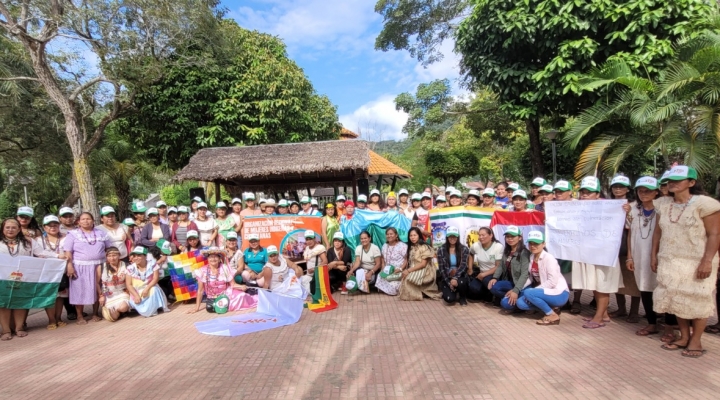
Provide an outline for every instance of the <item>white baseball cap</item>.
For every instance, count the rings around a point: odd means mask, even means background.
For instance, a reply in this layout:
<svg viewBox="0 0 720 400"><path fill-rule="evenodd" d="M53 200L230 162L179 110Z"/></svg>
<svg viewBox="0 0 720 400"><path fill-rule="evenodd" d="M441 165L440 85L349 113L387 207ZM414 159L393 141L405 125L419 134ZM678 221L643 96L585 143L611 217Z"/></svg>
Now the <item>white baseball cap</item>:
<svg viewBox="0 0 720 400"><path fill-rule="evenodd" d="M468 192L468 196L474 196L478 198L482 197L481 196L480 192L476 189L472 189Z"/></svg>
<svg viewBox="0 0 720 400"><path fill-rule="evenodd" d="M221 201L216 203L216 209L219 208L227 208L227 206L225 202Z"/></svg>
<svg viewBox="0 0 720 400"><path fill-rule="evenodd" d="M409 194L408 190L403 188L404 189L400 189L398 193L398 196L405 195L409 195Z"/></svg>
<svg viewBox="0 0 720 400"><path fill-rule="evenodd" d="M242 200L241 199L236 197L231 200L231 204L233 205L237 203L238 203L242 204Z"/></svg>
<svg viewBox="0 0 720 400"><path fill-rule="evenodd" d="M48 215L43 218L43 226L46 225L47 225L53 222L59 223L59 218L54 215Z"/></svg>
<svg viewBox="0 0 720 400"><path fill-rule="evenodd" d="M153 208L149 208L146 212L146 216L147 214L148 216L154 214L159 215L159 212L157 208L151 207Z"/></svg>
<svg viewBox="0 0 720 400"><path fill-rule="evenodd" d="M313 230L306 230L304 234L304 237L307 238L315 238L316 234L315 233Z"/></svg>
<svg viewBox="0 0 720 400"><path fill-rule="evenodd" d="M268 255L272 255L279 254L277 247L274 245L269 245L266 250Z"/></svg>
<svg viewBox="0 0 720 400"><path fill-rule="evenodd" d="M226 240L230 240L233 239L237 240L238 238L237 232L233 231L229 232L228 232L226 236Z"/></svg>
<svg viewBox="0 0 720 400"><path fill-rule="evenodd" d="M195 238L199 238L199 235L197 231L195 230L191 230L187 231L186 237L189 238L193 237Z"/></svg>
<svg viewBox="0 0 720 400"><path fill-rule="evenodd" d="M611 182L611 186L618 184L628 187L631 187L631 182L630 180L627 176L619 175L613 178Z"/></svg>
<svg viewBox="0 0 720 400"><path fill-rule="evenodd" d="M243 198L246 200L255 200L255 196L254 193L250 192L246 192L243 194Z"/></svg>
<svg viewBox="0 0 720 400"><path fill-rule="evenodd" d="M447 228L446 232L446 236L452 236L459 237L459 230L457 227L451 226Z"/></svg>
<svg viewBox="0 0 720 400"><path fill-rule="evenodd" d="M375 195L380 195L380 191L377 189L373 189L372 191L371 189L370 196Z"/></svg>
<svg viewBox="0 0 720 400"><path fill-rule="evenodd" d="M367 196L363 194L362 194L357 197L357 201L360 202L367 203Z"/></svg>
<svg viewBox="0 0 720 400"><path fill-rule="evenodd" d="M521 189L517 189L519 190L514 191L512 195L513 199L515 197L522 197L522 198L527 200L527 195L525 191Z"/></svg>
<svg viewBox="0 0 720 400"><path fill-rule="evenodd" d="M338 231L339 232L335 232L333 236L333 240L344 240L344 234L342 232Z"/></svg>
<svg viewBox="0 0 720 400"><path fill-rule="evenodd" d="M438 195L435 200L437 202L447 202L447 200L445 196L443 195Z"/></svg>
<svg viewBox="0 0 720 400"><path fill-rule="evenodd" d="M314 198L312 198L311 201L311 205L315 205L316 206L318 205L318 201Z"/></svg>
<svg viewBox="0 0 720 400"><path fill-rule="evenodd" d="M520 190L520 185L517 183L510 183L507 187L508 190L517 191L515 190Z"/></svg>
<svg viewBox="0 0 720 400"><path fill-rule="evenodd" d="M544 243L545 241L544 235L541 231L533 230L535 231L530 231L528 234L528 242L536 243L537 244Z"/></svg>
<svg viewBox="0 0 720 400"><path fill-rule="evenodd" d="M344 201L346 200L346 196L345 196L341 194L337 196L336 201Z"/></svg>
<svg viewBox="0 0 720 400"><path fill-rule="evenodd" d="M454 186L449 186L445 188L445 191L446 193L451 192L456 189L455 188Z"/></svg>
<svg viewBox="0 0 720 400"><path fill-rule="evenodd" d="M198 206L197 204L197 209L204 208L208 209L208 205L204 202L199 202Z"/></svg>
<svg viewBox="0 0 720 400"><path fill-rule="evenodd" d="M67 214L71 214L74 215L74 211L72 208L68 207L63 207L59 209L58 215L62 216Z"/></svg>
<svg viewBox="0 0 720 400"><path fill-rule="evenodd" d="M485 188L482 193L483 196L486 196L495 197L495 190L492 188Z"/></svg>
<svg viewBox="0 0 720 400"><path fill-rule="evenodd" d="M168 210L168 214L172 213L174 213L172 212L177 213L177 208L173 206L174 207L169 207Z"/></svg>
<svg viewBox="0 0 720 400"><path fill-rule="evenodd" d="M34 216L34 211L32 207L26 206L21 206L23 207L19 207L17 211L17 215L32 217Z"/></svg>
<svg viewBox="0 0 720 400"><path fill-rule="evenodd" d="M177 208L177 212L180 213L188 213L188 209L187 206L180 206Z"/></svg>
<svg viewBox="0 0 720 400"><path fill-rule="evenodd" d="M115 213L115 211L113 207L109 206L105 206L101 208L101 210L100 215L103 216L107 215L111 213Z"/></svg>
<svg viewBox="0 0 720 400"><path fill-rule="evenodd" d="M308 196L303 196L301 199L300 203L303 204L307 203L311 203L310 197Z"/></svg>
<svg viewBox="0 0 720 400"><path fill-rule="evenodd" d="M247 239L248 241L259 240L259 234L255 233L250 233L248 234L247 235Z"/></svg>
<svg viewBox="0 0 720 400"><path fill-rule="evenodd" d="M432 194L429 192L423 192L421 196L421 200L423 198L428 198L432 199Z"/></svg>
<svg viewBox="0 0 720 400"><path fill-rule="evenodd" d="M161 200L156 203L156 207L159 208L164 206L167 207L167 203Z"/></svg>

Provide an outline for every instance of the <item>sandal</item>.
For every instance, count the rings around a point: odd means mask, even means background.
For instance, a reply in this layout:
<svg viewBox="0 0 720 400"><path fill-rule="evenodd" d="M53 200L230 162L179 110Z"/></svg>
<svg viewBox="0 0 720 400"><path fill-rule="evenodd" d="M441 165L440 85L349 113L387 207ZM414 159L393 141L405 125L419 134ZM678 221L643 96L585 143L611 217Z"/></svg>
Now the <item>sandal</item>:
<svg viewBox="0 0 720 400"><path fill-rule="evenodd" d="M539 325L543 326L558 325L560 324L560 319L555 320L553 321L547 319L547 318L543 318L541 319L536 321L536 324Z"/></svg>
<svg viewBox="0 0 720 400"><path fill-rule="evenodd" d="M580 314L581 312L581 304L577 302L573 302L571 307L570 312L572 314Z"/></svg>
<svg viewBox="0 0 720 400"><path fill-rule="evenodd" d="M24 337L28 336L28 335L27 331L23 330L19 330L17 331L16 332L16 336L21 338Z"/></svg>
<svg viewBox="0 0 720 400"><path fill-rule="evenodd" d="M1 334L0 335L0 340L3 341L8 341L12 339L12 333L10 332L5 332Z"/></svg>
<svg viewBox="0 0 720 400"><path fill-rule="evenodd" d="M635 334L638 336L648 336L650 335L659 333L659 331L658 329L650 330L649 331L648 326L637 331L636 332Z"/></svg>
<svg viewBox="0 0 720 400"><path fill-rule="evenodd" d="M67 323L63 322L64 321L59 321L57 324L58 329L59 327L63 327L67 326Z"/></svg>
<svg viewBox="0 0 720 400"><path fill-rule="evenodd" d="M662 345L661 346L662 349L670 351L676 351L682 349L686 349L688 344L684 345L680 345L674 342L669 342L671 343L666 343Z"/></svg>
<svg viewBox="0 0 720 400"><path fill-rule="evenodd" d="M593 320L595 318L591 317L584 317L582 318L583 322L589 322ZM605 323L610 323L611 321L611 319L603 319L602 322Z"/></svg>
<svg viewBox="0 0 720 400"><path fill-rule="evenodd" d="M603 323L601 323L599 324L592 321L590 321L583 325L582 326L583 328L588 329L594 329L601 328L607 326Z"/></svg>
<svg viewBox="0 0 720 400"><path fill-rule="evenodd" d="M684 357L691 358L699 358L703 356L708 351L703 349L699 350L694 350L686 349L680 354Z"/></svg>
<svg viewBox="0 0 720 400"><path fill-rule="evenodd" d="M47 330L56 330L58 326L56 325L58 324L50 324L47 326Z"/></svg>
<svg viewBox="0 0 720 400"><path fill-rule="evenodd" d="M664 343L671 343L673 342L678 338L674 335L676 334L672 334L668 333L669 334L665 334L661 337L660 341Z"/></svg>

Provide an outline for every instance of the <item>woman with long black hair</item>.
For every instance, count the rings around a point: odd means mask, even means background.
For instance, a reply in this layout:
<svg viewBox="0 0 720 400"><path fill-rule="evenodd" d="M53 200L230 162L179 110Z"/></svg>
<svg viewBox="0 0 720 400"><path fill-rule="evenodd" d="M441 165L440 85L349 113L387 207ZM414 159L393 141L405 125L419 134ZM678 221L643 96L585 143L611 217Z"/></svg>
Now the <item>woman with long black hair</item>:
<svg viewBox="0 0 720 400"><path fill-rule="evenodd" d="M418 227L412 227L409 231L408 235L407 266L402 273L402 279L399 292L399 296L401 300L417 301L423 300L423 296L433 299L439 299L440 295L437 289L436 278L436 269L432 260L435 254L432 248L423 239L423 233Z"/></svg>
<svg viewBox="0 0 720 400"><path fill-rule="evenodd" d="M462 306L467 306L468 274L468 265L472 265L472 260L469 249L459 241L459 228L451 226L446 229L446 241L437 251L437 258L441 275L440 285L443 299L447 304L451 304L456 301Z"/></svg>
<svg viewBox="0 0 720 400"><path fill-rule="evenodd" d="M487 227L483 227L478 230L479 240L470 247L470 253L474 258L474 262L469 263L468 269L469 281L468 287L470 298L492 301L492 295L488 287L488 285L499 265L503 256L504 247L500 242L496 240L493 231ZM477 268L473 265L477 262Z"/></svg>
<svg viewBox="0 0 720 400"><path fill-rule="evenodd" d="M628 317L625 320L630 323L637 323L640 319L639 315L640 297L641 294L636 282L634 273L626 268L622 268L626 263L628 257L627 240L630 228L626 226L623 230L621 245L619 255L620 264L624 287L618 289L618 292L615 294L618 310L608 314L612 318ZM616 175L611 182L611 199L625 199L629 203L633 201L634 194L630 191L631 183L628 177L621 175ZM631 297L631 302L629 315L626 308L626 295Z"/></svg>
<svg viewBox="0 0 720 400"><path fill-rule="evenodd" d="M500 304L503 309L502 312L508 314L518 309L516 303L523 290L527 285L530 261L530 253L523 243L522 231L516 226L512 225L507 228L504 235L505 239L505 247L501 261L488 284L488 288L496 298L501 298Z"/></svg>

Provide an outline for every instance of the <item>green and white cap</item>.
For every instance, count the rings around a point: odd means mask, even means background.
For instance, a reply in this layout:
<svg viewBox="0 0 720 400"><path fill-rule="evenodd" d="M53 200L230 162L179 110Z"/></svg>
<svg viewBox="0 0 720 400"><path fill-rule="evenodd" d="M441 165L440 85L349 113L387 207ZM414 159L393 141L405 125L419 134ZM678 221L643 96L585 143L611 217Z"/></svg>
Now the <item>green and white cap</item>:
<svg viewBox="0 0 720 400"><path fill-rule="evenodd" d="M552 193L553 191L553 186L549 184L545 184L539 188L539 192L543 192Z"/></svg>
<svg viewBox="0 0 720 400"><path fill-rule="evenodd" d="M238 235L237 232L233 231L226 233L226 240L236 240L238 239Z"/></svg>
<svg viewBox="0 0 720 400"><path fill-rule="evenodd" d="M367 203L367 196L363 194L359 195L358 194L357 200L358 204L360 202Z"/></svg>
<svg viewBox="0 0 720 400"><path fill-rule="evenodd" d="M666 184L669 176L670 174L670 170L668 170L664 172L659 181L660 184Z"/></svg>
<svg viewBox="0 0 720 400"><path fill-rule="evenodd" d="M417 193L413 193L411 197L411 201L420 201L422 200L422 196L421 194L416 192Z"/></svg>
<svg viewBox="0 0 720 400"><path fill-rule="evenodd" d="M407 195L409 195L409 193L407 189L403 188L398 192L398 196Z"/></svg>
<svg viewBox="0 0 720 400"><path fill-rule="evenodd" d="M252 192L247 192L243 193L243 199L247 201L248 200L255 200L255 194Z"/></svg>
<svg viewBox="0 0 720 400"><path fill-rule="evenodd" d="M179 213L188 213L189 211L187 207L188 206L178 206L177 211Z"/></svg>
<svg viewBox="0 0 720 400"><path fill-rule="evenodd" d="M451 192L455 190L455 187L453 186L447 186L449 187L445 188L445 192L447 193Z"/></svg>
<svg viewBox="0 0 720 400"><path fill-rule="evenodd" d="M528 233L528 242L537 243L537 244L544 243L545 239L544 235L541 231L533 230Z"/></svg>
<svg viewBox="0 0 720 400"><path fill-rule="evenodd" d="M125 220L124 218L123 224L127 226L137 226L132 218L126 218Z"/></svg>
<svg viewBox="0 0 720 400"><path fill-rule="evenodd" d="M186 236L188 238L199 238L199 236L198 231L194 230L188 230Z"/></svg>
<svg viewBox="0 0 720 400"><path fill-rule="evenodd" d="M105 206L101 208L101 213L100 211L101 216L105 216L112 213L115 213L115 211L113 207L109 206Z"/></svg>
<svg viewBox="0 0 720 400"><path fill-rule="evenodd" d="M272 255L279 254L277 247L274 245L269 245L267 248L267 252L268 256Z"/></svg>
<svg viewBox="0 0 720 400"><path fill-rule="evenodd" d="M474 196L479 200L481 196L480 192L476 189L472 189L468 192L468 196Z"/></svg>
<svg viewBox="0 0 720 400"><path fill-rule="evenodd" d="M443 195L438 195L435 200L437 204L437 202L447 202L447 200L445 196Z"/></svg>
<svg viewBox="0 0 720 400"><path fill-rule="evenodd" d="M170 242L163 238L160 238L156 243L156 245L160 250L162 254L169 255L171 254L172 250L170 243Z"/></svg>
<svg viewBox="0 0 720 400"><path fill-rule="evenodd" d="M423 192L421 195L421 199L427 198L432 199L432 194L429 192ZM452 194L451 195L452 197Z"/></svg>
<svg viewBox="0 0 720 400"><path fill-rule="evenodd" d="M198 209L204 208L207 209L208 207L207 203L203 202L199 202L197 206L197 210Z"/></svg>
<svg viewBox="0 0 720 400"><path fill-rule="evenodd" d="M335 232L333 236L333 240L339 240L343 241L344 239L344 235L343 233L338 231L339 232Z"/></svg>
<svg viewBox="0 0 720 400"><path fill-rule="evenodd" d="M372 191L371 189L370 196L375 195L380 195L380 191L377 189L373 189Z"/></svg>
<svg viewBox="0 0 720 400"><path fill-rule="evenodd" d="M61 207L58 213L59 216L70 214L74 215L74 211L72 208L68 207Z"/></svg>
<svg viewBox="0 0 720 400"><path fill-rule="evenodd" d="M694 168L682 165L678 165L671 169L667 178L669 180L675 181L679 181L687 179L697 180L698 176L697 172Z"/></svg>
<svg viewBox="0 0 720 400"><path fill-rule="evenodd" d="M22 206L17 209L17 211L16 215L20 216L24 216L33 217L34 215L34 211L32 207L26 206Z"/></svg>
<svg viewBox="0 0 720 400"><path fill-rule="evenodd" d="M265 204L267 200L265 198L261 198L259 201L259 204L261 208L264 204Z"/></svg>
<svg viewBox="0 0 720 400"><path fill-rule="evenodd" d="M507 190L516 191L521 189L521 186L517 183L511 183L507 186Z"/></svg>
<svg viewBox="0 0 720 400"><path fill-rule="evenodd" d="M514 191L512 195L513 199L515 197L520 197L527 200L527 195L525 191L521 189L517 189L519 190Z"/></svg>
<svg viewBox="0 0 720 400"><path fill-rule="evenodd" d="M316 235L314 231L312 230L306 230L304 234L305 239L306 238L310 238L315 239Z"/></svg>
<svg viewBox="0 0 720 400"><path fill-rule="evenodd" d="M485 196L495 197L495 190L492 188L487 188L483 190L482 195Z"/></svg>
<svg viewBox="0 0 720 400"><path fill-rule="evenodd" d="M597 177L592 176L588 176L584 178L583 178L581 182L580 189L584 189L588 190L592 192L600 192L600 183Z"/></svg>
<svg viewBox="0 0 720 400"><path fill-rule="evenodd" d="M451 226L447 228L446 232L446 236L449 237L453 236L455 237L459 237L460 233L458 228L453 226Z"/></svg>
<svg viewBox="0 0 720 400"><path fill-rule="evenodd" d="M623 175L616 175L611 181L611 186L618 184L624 186L629 187L631 186L631 182L629 178Z"/></svg>
<svg viewBox="0 0 720 400"><path fill-rule="evenodd" d="M250 233L248 234L247 235L247 240L250 241L259 241L259 234L255 233Z"/></svg>
<svg viewBox="0 0 720 400"><path fill-rule="evenodd" d="M201 197L197 196L196 196L191 199L191 203L194 202L195 202L199 203L203 201Z"/></svg>
<svg viewBox="0 0 720 400"><path fill-rule="evenodd" d="M656 178L648 176L647 176L639 178L636 182L635 187L635 188L642 187L644 187L650 190L657 190L658 188L658 182Z"/></svg>
<svg viewBox="0 0 720 400"><path fill-rule="evenodd" d="M278 207L288 207L289 205L288 201L285 199L280 199L278 203Z"/></svg>
<svg viewBox="0 0 720 400"><path fill-rule="evenodd" d="M573 189L572 188L569 182L565 180L561 180L556 182L553 188L554 190L565 191L570 191Z"/></svg>
<svg viewBox="0 0 720 400"><path fill-rule="evenodd" d="M311 203L310 197L308 196L303 196L300 201L301 204Z"/></svg>
<svg viewBox="0 0 720 400"><path fill-rule="evenodd" d="M153 208L149 208L146 212L146 215L150 216L151 215L159 215L159 212L157 208L151 207ZM203 204L205 203L201 203L199 204ZM199 206L198 208L200 208Z"/></svg>
<svg viewBox="0 0 720 400"><path fill-rule="evenodd" d="M168 210L168 215L174 213L178 214L177 213L177 208L175 207L169 207Z"/></svg>
<svg viewBox="0 0 720 400"><path fill-rule="evenodd" d="M141 246L136 246L131 252L130 254L145 255L147 255L148 251L149 250L145 247Z"/></svg>
<svg viewBox="0 0 720 400"><path fill-rule="evenodd" d="M506 237L507 235L514 236L520 236L523 234L522 233L519 227L514 225L510 225L507 229L504 234Z"/></svg>
<svg viewBox="0 0 720 400"><path fill-rule="evenodd" d="M227 204L225 202L221 201L220 201L216 203L216 209L221 208L227 208Z"/></svg>
<svg viewBox="0 0 720 400"><path fill-rule="evenodd" d="M311 205L316 206L318 206L319 205L317 200L314 198L312 198L311 201ZM272 200L273 202L274 204L274 200Z"/></svg>
<svg viewBox="0 0 720 400"><path fill-rule="evenodd" d="M161 200L157 202L156 205L157 208L166 207L167 207L167 203L164 201Z"/></svg>
<svg viewBox="0 0 720 400"><path fill-rule="evenodd" d="M461 198L462 196L462 194L460 190L454 189L450 192L450 198L454 197L458 197Z"/></svg>
<svg viewBox="0 0 720 400"><path fill-rule="evenodd" d="M541 187L547 184L547 182L544 178L540 177L535 177L531 183L531 186L536 186Z"/></svg>
<svg viewBox="0 0 720 400"><path fill-rule="evenodd" d="M54 222L59 223L59 220L57 216L53 215L48 215L43 218L43 226L47 225Z"/></svg>
<svg viewBox="0 0 720 400"><path fill-rule="evenodd" d="M392 265L387 264L383 269L382 269L379 275L384 279L393 274L395 270L395 267Z"/></svg>
<svg viewBox="0 0 720 400"><path fill-rule="evenodd" d="M356 277L354 275L349 278L348 278L346 283L345 286L349 293L356 292L358 289L358 285Z"/></svg>
<svg viewBox="0 0 720 400"><path fill-rule="evenodd" d="M237 203L242 204L242 200L241 199L236 197L231 200L231 204L233 205Z"/></svg>

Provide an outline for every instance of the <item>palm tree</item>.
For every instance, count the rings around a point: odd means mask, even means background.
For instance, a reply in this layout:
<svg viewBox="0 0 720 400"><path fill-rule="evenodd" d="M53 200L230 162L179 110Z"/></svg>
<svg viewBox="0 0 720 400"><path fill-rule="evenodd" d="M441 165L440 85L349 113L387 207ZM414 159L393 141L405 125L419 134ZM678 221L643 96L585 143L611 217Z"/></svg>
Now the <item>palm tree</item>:
<svg viewBox="0 0 720 400"><path fill-rule="evenodd" d="M576 177L602 172L610 174L617 172L621 164L631 155L661 153L666 165L677 162L692 166L701 172L710 172L716 163L720 139L720 36L717 29L709 29L696 37L683 40L676 44L676 56L653 80L636 75L628 64L621 60L612 60L592 71L581 83L586 91L609 86L609 101L599 102L582 113L570 123L564 141L574 150L591 132L598 136L583 150L575 170ZM718 17L711 21L714 27L720 27Z"/></svg>

